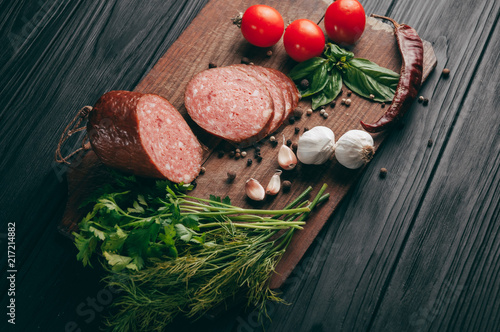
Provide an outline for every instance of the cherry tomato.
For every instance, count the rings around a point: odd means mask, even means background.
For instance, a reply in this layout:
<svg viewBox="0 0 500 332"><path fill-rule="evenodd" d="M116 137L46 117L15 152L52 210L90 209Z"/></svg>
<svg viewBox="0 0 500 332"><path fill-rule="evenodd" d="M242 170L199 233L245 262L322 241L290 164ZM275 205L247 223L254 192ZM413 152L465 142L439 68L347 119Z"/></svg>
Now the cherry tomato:
<svg viewBox="0 0 500 332"><path fill-rule="evenodd" d="M356 0L338 0L329 5L326 11L324 21L325 29L329 38L334 42L341 45L344 44L354 44L361 36L364 30L366 21L365 12L363 6Z"/></svg>
<svg viewBox="0 0 500 332"><path fill-rule="evenodd" d="M321 55L325 46L325 35L319 26L315 23L307 19L299 19L294 21L286 28L283 39L285 50L290 57L296 61L301 62Z"/></svg>
<svg viewBox="0 0 500 332"><path fill-rule="evenodd" d="M280 39L284 30L284 22L282 17L276 9L266 5L253 5L247 9L243 15L241 25L241 31L245 39L252 44L259 47L269 47L277 43Z"/></svg>

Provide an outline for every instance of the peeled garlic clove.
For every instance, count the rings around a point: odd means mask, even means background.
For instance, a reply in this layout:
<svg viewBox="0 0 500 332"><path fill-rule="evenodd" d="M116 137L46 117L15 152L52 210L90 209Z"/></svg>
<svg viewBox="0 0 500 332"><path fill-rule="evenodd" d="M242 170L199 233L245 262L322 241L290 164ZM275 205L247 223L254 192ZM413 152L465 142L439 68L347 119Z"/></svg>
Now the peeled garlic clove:
<svg viewBox="0 0 500 332"><path fill-rule="evenodd" d="M275 195L280 191L281 183L280 176L282 172L281 170L277 170L275 174L272 177L267 187L266 188L266 194L269 195Z"/></svg>
<svg viewBox="0 0 500 332"><path fill-rule="evenodd" d="M245 188L246 195L251 199L255 201L260 201L264 200L266 194L264 189L260 183L256 180L252 178L250 178L250 179L246 181Z"/></svg>
<svg viewBox="0 0 500 332"><path fill-rule="evenodd" d="M339 163L348 168L352 169L356 169L362 166L371 160L375 152L373 138L369 133L361 130L350 130L343 135L337 142L335 150L335 156Z"/></svg>
<svg viewBox="0 0 500 332"><path fill-rule="evenodd" d="M283 135L283 140L284 140L283 144L280 149L278 156L278 162L280 166L281 167L285 170L289 170L294 169L297 163L297 158L292 149L287 146L285 141L285 137Z"/></svg>
<svg viewBox="0 0 500 332"><path fill-rule="evenodd" d="M305 164L312 164L319 165L325 163L332 156L335 149L335 136L332 130L323 126L316 126L303 134L299 139L297 153L298 160Z"/></svg>

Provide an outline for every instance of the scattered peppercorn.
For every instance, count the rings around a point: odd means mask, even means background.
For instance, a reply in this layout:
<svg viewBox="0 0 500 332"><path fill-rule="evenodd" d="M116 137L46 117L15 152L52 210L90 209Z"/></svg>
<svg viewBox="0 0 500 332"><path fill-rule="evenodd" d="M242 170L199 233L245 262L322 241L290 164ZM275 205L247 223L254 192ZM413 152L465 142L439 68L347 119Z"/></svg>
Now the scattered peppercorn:
<svg viewBox="0 0 500 332"><path fill-rule="evenodd" d="M297 108L293 111L293 115L296 119L300 119L302 117L303 111L301 108Z"/></svg>
<svg viewBox="0 0 500 332"><path fill-rule="evenodd" d="M269 141L272 142L276 141L276 140L275 136L270 136Z"/></svg>
<svg viewBox="0 0 500 332"><path fill-rule="evenodd" d="M332 109L333 108L334 108L336 104L335 100L334 102L333 100L330 105Z"/></svg>
<svg viewBox="0 0 500 332"><path fill-rule="evenodd" d="M306 79L302 79L300 82L300 87L303 89L307 89L309 86L309 81Z"/></svg>
<svg viewBox="0 0 500 332"><path fill-rule="evenodd" d="M300 132L300 128L299 127L295 127L294 130L295 134L298 134Z"/></svg>
<svg viewBox="0 0 500 332"><path fill-rule="evenodd" d="M427 106L429 102L429 99L425 98L423 101L423 106Z"/></svg>
<svg viewBox="0 0 500 332"><path fill-rule="evenodd" d="M241 156L241 154L237 152L237 154L236 152L234 157L237 161Z"/></svg>
<svg viewBox="0 0 500 332"><path fill-rule="evenodd" d="M385 103L382 103L381 106L381 108L385 108Z"/></svg>
<svg viewBox="0 0 500 332"><path fill-rule="evenodd" d="M349 90L347 92L347 96L351 96L352 92L353 91Z"/></svg>
<svg viewBox="0 0 500 332"><path fill-rule="evenodd" d="M428 148L429 147L432 147L433 143L433 140L431 139L429 139L427 143Z"/></svg>
<svg viewBox="0 0 500 332"><path fill-rule="evenodd" d="M325 109L321 109L320 114L321 115L322 115L326 112Z"/></svg>
<svg viewBox="0 0 500 332"><path fill-rule="evenodd" d="M252 165L252 161L253 163L252 159L247 159L247 166L248 166Z"/></svg>
<svg viewBox="0 0 500 332"><path fill-rule="evenodd" d="M235 153L241 153L241 151L238 147L235 151Z"/></svg>
<svg viewBox="0 0 500 332"><path fill-rule="evenodd" d="M442 76L445 78L448 78L450 74L450 69L446 68L444 68L442 72Z"/></svg>
<svg viewBox="0 0 500 332"><path fill-rule="evenodd" d="M303 131L304 129L304 132L306 132L310 129L308 127L304 127Z"/></svg>
<svg viewBox="0 0 500 332"><path fill-rule="evenodd" d="M423 96L419 96L418 101L420 103L422 103L423 102L425 98Z"/></svg>
<svg viewBox="0 0 500 332"><path fill-rule="evenodd" d="M206 168L205 167L201 167L200 169L200 173L201 175L205 173L206 172Z"/></svg>
<svg viewBox="0 0 500 332"><path fill-rule="evenodd" d="M217 67L217 65L213 63L209 63L208 67L210 68L208 69L215 68Z"/></svg>
<svg viewBox="0 0 500 332"><path fill-rule="evenodd" d="M241 62L243 64L250 64L250 62L249 58L245 57L242 57Z"/></svg>
<svg viewBox="0 0 500 332"><path fill-rule="evenodd" d="M296 151L298 148L298 144L295 142L293 142L291 148L292 146L292 150Z"/></svg>
<svg viewBox="0 0 500 332"><path fill-rule="evenodd" d="M229 156L231 158L233 158L235 155L235 151L230 151Z"/></svg>
<svg viewBox="0 0 500 332"><path fill-rule="evenodd" d="M328 118L329 114L326 112L322 114L324 115L323 116L325 119Z"/></svg>
<svg viewBox="0 0 500 332"><path fill-rule="evenodd" d="M236 178L236 172L232 171L228 171L227 174L228 181L231 182Z"/></svg>
<svg viewBox="0 0 500 332"><path fill-rule="evenodd" d="M369 97L369 98L373 100L375 97L375 95L374 94L370 94Z"/></svg>
<svg viewBox="0 0 500 332"><path fill-rule="evenodd" d="M291 139L287 139L286 144L287 146L291 146L292 142Z"/></svg>
<svg viewBox="0 0 500 332"><path fill-rule="evenodd" d="M256 146L255 149L256 152L260 152L261 150L262 149L258 146Z"/></svg>
<svg viewBox="0 0 500 332"><path fill-rule="evenodd" d="M292 115L289 119L289 124L294 124L295 123L295 119Z"/></svg>
<svg viewBox="0 0 500 332"><path fill-rule="evenodd" d="M384 178L386 177L388 172L386 168L382 168L381 167L380 172L379 174L380 178Z"/></svg>
<svg viewBox="0 0 500 332"><path fill-rule="evenodd" d="M257 156L256 160L258 160L256 161L260 163L262 160L263 159L262 156L258 155L260 156Z"/></svg>
<svg viewBox="0 0 500 332"><path fill-rule="evenodd" d="M272 50L268 50L266 53L267 56L270 57L271 57L273 53Z"/></svg>
<svg viewBox="0 0 500 332"><path fill-rule="evenodd" d="M278 141L274 140L276 141L271 141L272 146L275 147L278 145Z"/></svg>
<svg viewBox="0 0 500 332"><path fill-rule="evenodd" d="M342 98L341 103L343 106L345 104L346 100L345 98Z"/></svg>
<svg viewBox="0 0 500 332"><path fill-rule="evenodd" d="M224 155L224 151L223 150L219 150L218 153L218 158L222 158Z"/></svg>
<svg viewBox="0 0 500 332"><path fill-rule="evenodd" d="M287 180L283 181L282 184L283 192L287 192L290 191L291 187L291 182Z"/></svg>
<svg viewBox="0 0 500 332"><path fill-rule="evenodd" d="M245 151L243 151L239 154L241 154L241 157L246 157L247 156L247 152Z"/></svg>
<svg viewBox="0 0 500 332"><path fill-rule="evenodd" d="M345 105L348 106L350 106L352 101L350 100L352 99L346 99L345 101Z"/></svg>
<svg viewBox="0 0 500 332"><path fill-rule="evenodd" d="M306 115L309 116L313 113L313 110L309 108L309 109L306 110Z"/></svg>

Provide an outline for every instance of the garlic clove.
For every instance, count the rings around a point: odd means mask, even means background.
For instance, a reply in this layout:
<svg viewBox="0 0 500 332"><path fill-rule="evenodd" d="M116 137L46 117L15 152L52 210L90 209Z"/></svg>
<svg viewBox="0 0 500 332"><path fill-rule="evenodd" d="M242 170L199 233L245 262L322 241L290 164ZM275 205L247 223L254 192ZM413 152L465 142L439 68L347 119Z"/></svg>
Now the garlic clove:
<svg viewBox="0 0 500 332"><path fill-rule="evenodd" d="M282 172L281 170L277 170L275 174L272 176L270 181L266 188L266 194L269 195L275 195L280 191L281 183L280 176Z"/></svg>
<svg viewBox="0 0 500 332"><path fill-rule="evenodd" d="M292 149L287 146L285 141L285 137L283 136L284 143L283 144L280 149L278 156L278 162L280 166L281 167L285 170L290 170L294 169L297 163L297 158L295 154Z"/></svg>
<svg viewBox="0 0 500 332"><path fill-rule="evenodd" d="M251 178L246 181L245 188L246 195L251 199L255 201L260 201L264 200L266 194L264 189L262 185L256 180L252 178Z"/></svg>

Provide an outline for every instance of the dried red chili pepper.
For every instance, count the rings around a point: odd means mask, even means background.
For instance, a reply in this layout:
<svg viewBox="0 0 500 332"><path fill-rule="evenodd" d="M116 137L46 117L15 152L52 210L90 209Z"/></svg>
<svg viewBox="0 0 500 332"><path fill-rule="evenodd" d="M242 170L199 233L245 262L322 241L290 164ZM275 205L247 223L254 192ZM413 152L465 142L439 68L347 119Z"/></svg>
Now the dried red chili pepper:
<svg viewBox="0 0 500 332"><path fill-rule="evenodd" d="M400 119L411 105L416 97L422 81L423 57L423 44L415 29L405 24L399 24L392 19L387 17L372 14L371 16L388 20L392 22L394 26L394 30L402 58L402 65L400 73L400 77L392 103L383 116L376 122L372 124L366 124L360 120L361 124L366 131L374 133L382 131L387 129Z"/></svg>

